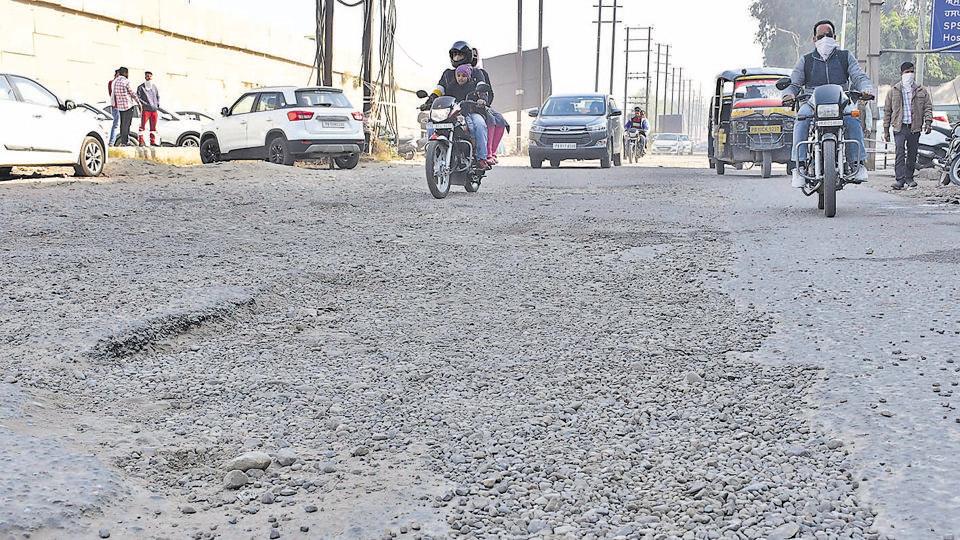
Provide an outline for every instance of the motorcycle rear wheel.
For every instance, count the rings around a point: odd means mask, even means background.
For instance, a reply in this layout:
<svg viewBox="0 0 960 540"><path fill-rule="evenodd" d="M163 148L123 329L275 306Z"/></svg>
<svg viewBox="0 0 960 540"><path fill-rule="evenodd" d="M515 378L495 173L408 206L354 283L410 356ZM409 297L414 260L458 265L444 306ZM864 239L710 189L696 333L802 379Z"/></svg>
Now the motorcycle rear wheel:
<svg viewBox="0 0 960 540"><path fill-rule="evenodd" d="M438 141L431 141L426 148L426 158L425 169L428 188L435 199L444 199L449 193L451 182L451 173L449 163L447 163L447 151L446 146Z"/></svg>
<svg viewBox="0 0 960 540"><path fill-rule="evenodd" d="M949 166L948 173L950 182L955 185L960 186L960 155L959 155L953 159Z"/></svg>

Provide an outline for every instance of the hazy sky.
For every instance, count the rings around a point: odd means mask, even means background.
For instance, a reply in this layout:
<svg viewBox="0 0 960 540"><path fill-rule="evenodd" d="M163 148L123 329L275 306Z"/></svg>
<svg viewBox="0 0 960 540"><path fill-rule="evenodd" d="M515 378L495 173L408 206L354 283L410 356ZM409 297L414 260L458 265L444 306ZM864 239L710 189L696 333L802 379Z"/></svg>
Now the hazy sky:
<svg viewBox="0 0 960 540"><path fill-rule="evenodd" d="M753 42L757 24L747 11L749 0L619 0L623 9L618 10L618 19L632 26L654 26L654 41L672 44L671 63L685 68L684 78L693 78L703 85L704 93L710 87L712 75L726 69L761 65L761 49ZM451 3L432 0L398 0L397 59L406 67L415 67L426 81L435 81L448 63L447 50L453 41L464 38L480 49L482 57L516 51L517 0L482 0L476 3L456 2L458 6L477 5L460 15L447 7ZM593 91L594 83L596 33L594 0L545 0L544 44L550 48L555 92ZM217 9L225 9L289 28L304 35L313 33L314 0L274 0L268 4L261 0L190 0L194 3ZM339 55L356 57L354 73L359 72L359 48L362 9L338 6L335 31ZM524 48L534 48L537 42L537 0L524 0ZM601 62L601 89L609 88L610 27L605 24ZM621 26L616 32L617 63L614 92L619 97L622 93L624 32ZM630 71L645 71L645 56L634 53ZM634 49L645 49L645 43L635 42ZM636 82L630 93L641 87L643 82Z"/></svg>

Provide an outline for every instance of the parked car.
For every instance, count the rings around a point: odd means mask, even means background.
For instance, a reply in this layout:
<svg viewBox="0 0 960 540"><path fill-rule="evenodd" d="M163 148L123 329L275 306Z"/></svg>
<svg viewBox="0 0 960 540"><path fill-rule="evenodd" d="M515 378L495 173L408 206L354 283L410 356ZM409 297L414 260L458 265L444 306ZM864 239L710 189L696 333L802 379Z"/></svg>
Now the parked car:
<svg viewBox="0 0 960 540"><path fill-rule="evenodd" d="M201 158L204 163L242 159L265 159L276 164L293 165L296 160L329 157L339 168L350 169L356 167L365 144L363 114L355 110L349 100L340 89L328 87L303 87L285 86L253 90L244 94L230 107L223 107L221 117L206 125L201 140Z"/></svg>
<svg viewBox="0 0 960 540"><path fill-rule="evenodd" d="M655 136L651 148L653 154L669 154L680 155L684 154L693 155L693 144L688 135L672 133L662 133Z"/></svg>
<svg viewBox="0 0 960 540"><path fill-rule="evenodd" d="M160 146L194 147L198 147L200 142L200 135L202 131L202 122L193 119L181 117L174 113L168 111L161 107L157 129L157 134L160 140ZM138 106L131 125L131 134L138 134L140 123L140 111ZM96 105L112 118L112 106L106 102L101 102ZM134 137L137 141L139 137Z"/></svg>
<svg viewBox="0 0 960 540"><path fill-rule="evenodd" d="M110 114L94 105L87 103L78 103L77 110L90 115L97 121L101 128L101 131L109 136L112 126L113 119ZM137 133L132 131L129 137L128 145L138 145L138 137Z"/></svg>
<svg viewBox="0 0 960 540"><path fill-rule="evenodd" d="M544 161L548 160L553 168L558 167L563 160L600 160L601 168L608 168L612 165L620 166L623 149L624 131L621 119L622 113L611 95L591 93L585 94L556 95L548 98L541 108L529 111L529 115L535 118L531 125L529 139L529 153L531 168L541 168Z"/></svg>
<svg viewBox="0 0 960 540"><path fill-rule="evenodd" d="M202 123L209 122L214 120L214 118L204 113L197 111L177 111L176 113L179 117L188 119L195 120Z"/></svg>
<svg viewBox="0 0 960 540"><path fill-rule="evenodd" d="M100 125L91 115L76 111L76 104L70 100L61 101L56 95L38 82L22 76L0 73L0 154L0 176L9 176L14 166L73 166L77 176L99 176L103 171L107 161L106 134L102 132Z"/></svg>

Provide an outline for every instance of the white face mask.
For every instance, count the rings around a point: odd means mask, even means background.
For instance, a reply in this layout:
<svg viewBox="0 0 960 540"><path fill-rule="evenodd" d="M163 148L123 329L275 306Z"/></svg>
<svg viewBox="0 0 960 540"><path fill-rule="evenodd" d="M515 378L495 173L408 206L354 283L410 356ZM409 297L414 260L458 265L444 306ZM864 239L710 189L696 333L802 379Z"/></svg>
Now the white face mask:
<svg viewBox="0 0 960 540"><path fill-rule="evenodd" d="M815 43L817 52L825 59L829 58L829 57L839 45L835 39L831 37L823 37Z"/></svg>
<svg viewBox="0 0 960 540"><path fill-rule="evenodd" d="M901 77L903 85L907 87L911 87L915 80L915 73L903 73Z"/></svg>

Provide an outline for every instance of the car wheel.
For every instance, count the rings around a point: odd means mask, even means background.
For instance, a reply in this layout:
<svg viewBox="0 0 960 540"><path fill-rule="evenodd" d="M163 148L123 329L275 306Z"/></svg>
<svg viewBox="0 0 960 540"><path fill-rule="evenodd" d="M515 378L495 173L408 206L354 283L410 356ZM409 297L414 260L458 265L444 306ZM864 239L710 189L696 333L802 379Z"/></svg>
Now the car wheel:
<svg viewBox="0 0 960 540"><path fill-rule="evenodd" d="M613 156L613 165L618 167L622 165L622 158L621 154L618 153Z"/></svg>
<svg viewBox="0 0 960 540"><path fill-rule="evenodd" d="M536 169L541 169L543 164L543 158L536 158L532 156L530 156L530 164L531 168Z"/></svg>
<svg viewBox="0 0 960 540"><path fill-rule="evenodd" d="M201 162L205 164L210 164L222 161L222 157L218 142L215 137L210 137L203 140L200 146L200 152Z"/></svg>
<svg viewBox="0 0 960 540"><path fill-rule="evenodd" d="M273 138L267 146L267 160L273 164L291 166L294 164L295 160L292 154L290 153L287 139L284 136L280 135Z"/></svg>
<svg viewBox="0 0 960 540"><path fill-rule="evenodd" d="M84 140L81 148L79 161L74 167L76 176L91 177L100 176L103 172L106 161L106 150L102 143L96 138L88 135Z"/></svg>
<svg viewBox="0 0 960 540"><path fill-rule="evenodd" d="M559 159L551 159L550 162L552 168L559 168L561 164L561 160Z"/></svg>
<svg viewBox="0 0 960 540"><path fill-rule="evenodd" d="M178 146L183 147L199 147L200 143L199 137L191 134L192 135L187 135L181 138L179 142Z"/></svg>
<svg viewBox="0 0 960 540"><path fill-rule="evenodd" d="M613 157L612 146L608 141L607 151L604 156L601 157L600 164L601 168L606 169L611 167Z"/></svg>
<svg viewBox="0 0 960 540"><path fill-rule="evenodd" d="M334 160L336 166L341 169L347 169L347 170L356 168L359 162L360 158L359 153L355 153L350 155L335 157Z"/></svg>
<svg viewBox="0 0 960 540"><path fill-rule="evenodd" d="M0 167L0 178L7 178L11 176L12 174L12 167Z"/></svg>

